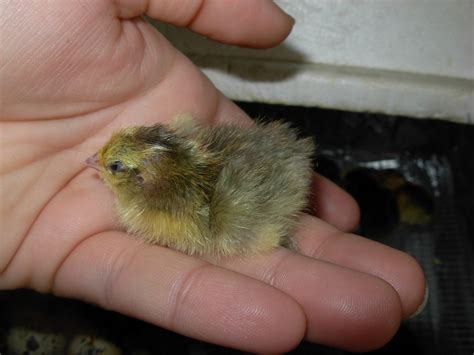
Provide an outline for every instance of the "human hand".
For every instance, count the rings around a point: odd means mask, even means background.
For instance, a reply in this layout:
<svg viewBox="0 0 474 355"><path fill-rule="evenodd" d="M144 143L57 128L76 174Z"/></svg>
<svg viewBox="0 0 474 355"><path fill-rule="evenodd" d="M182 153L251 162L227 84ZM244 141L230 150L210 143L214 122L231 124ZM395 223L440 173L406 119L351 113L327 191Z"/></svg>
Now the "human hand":
<svg viewBox="0 0 474 355"><path fill-rule="evenodd" d="M425 288L423 275L417 263L405 254L360 237L347 234L358 222L358 208L350 197L324 178L316 175L314 185L317 216L305 216L297 233L302 255L283 249L248 260L225 260L212 264L163 247L142 244L123 232L114 215L113 197L94 172L85 168L84 160L98 149L116 128L138 124L150 124L171 118L176 113L187 112L208 123L249 120L247 116L219 93L191 62L178 52L139 16L143 14L190 29L226 43L259 47L274 46L288 34L293 22L269 1L225 0L189 1L155 0L106 0L66 1L55 0L47 2L28 1L4 3L1 15L2 53L0 69L1 107L1 192L0 289L25 287L62 296L81 299L199 339L252 352L281 352L296 346L302 339L352 350L368 350L382 345L393 336L401 320L413 314L422 302Z"/></svg>

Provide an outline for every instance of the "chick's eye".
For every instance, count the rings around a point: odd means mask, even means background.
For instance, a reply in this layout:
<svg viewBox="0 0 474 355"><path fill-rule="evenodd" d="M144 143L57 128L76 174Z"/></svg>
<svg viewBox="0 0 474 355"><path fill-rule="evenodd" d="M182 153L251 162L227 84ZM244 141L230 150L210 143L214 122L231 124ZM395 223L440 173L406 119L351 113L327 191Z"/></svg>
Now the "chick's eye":
<svg viewBox="0 0 474 355"><path fill-rule="evenodd" d="M124 170L124 166L122 162L120 161L114 161L108 165L108 169L111 173L116 174L114 173L120 172Z"/></svg>

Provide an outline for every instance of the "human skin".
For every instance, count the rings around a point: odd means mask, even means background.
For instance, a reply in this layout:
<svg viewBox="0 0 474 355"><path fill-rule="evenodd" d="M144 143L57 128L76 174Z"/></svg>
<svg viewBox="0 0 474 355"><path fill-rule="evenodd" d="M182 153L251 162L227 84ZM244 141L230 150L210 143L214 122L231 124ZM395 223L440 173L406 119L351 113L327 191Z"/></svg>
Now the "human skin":
<svg viewBox="0 0 474 355"><path fill-rule="evenodd" d="M0 174L0 289L28 288L61 296L80 299L209 342L253 352L284 352L296 346L302 339L355 351L369 350L383 345L394 335L401 321L416 312L424 297L425 281L419 265L407 254L348 233L358 224L358 207L347 194L318 174L314 179L315 216L305 215L296 233L301 250L300 255L282 248L270 254L246 259L228 259L210 262L188 256L170 249L141 243L125 233L118 223L114 211L112 194L98 178L95 171L86 168L84 160L104 144L114 130L128 125L162 123L180 112L189 112L206 124L251 121L242 111L222 95L191 62L138 16L145 14L159 20L182 26L224 43L260 48L276 45L287 36L294 21L269 1L231 0L183 1L163 0L134 0L32 1L1 1L0 26Z"/></svg>

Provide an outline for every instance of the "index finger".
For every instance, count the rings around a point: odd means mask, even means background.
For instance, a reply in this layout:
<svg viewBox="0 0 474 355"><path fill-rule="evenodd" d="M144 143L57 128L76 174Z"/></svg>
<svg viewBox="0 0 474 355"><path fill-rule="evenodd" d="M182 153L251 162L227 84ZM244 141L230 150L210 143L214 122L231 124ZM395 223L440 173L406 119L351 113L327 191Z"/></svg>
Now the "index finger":
<svg viewBox="0 0 474 355"><path fill-rule="evenodd" d="M54 293L62 296L78 298L124 314L138 318L191 337L225 346L253 352L280 352L287 351L296 346L304 336L306 321L301 307L290 297L278 290L251 278L210 264L206 262L163 247L142 244L121 232L107 232L92 236L80 243L70 254L57 272L53 287Z"/></svg>

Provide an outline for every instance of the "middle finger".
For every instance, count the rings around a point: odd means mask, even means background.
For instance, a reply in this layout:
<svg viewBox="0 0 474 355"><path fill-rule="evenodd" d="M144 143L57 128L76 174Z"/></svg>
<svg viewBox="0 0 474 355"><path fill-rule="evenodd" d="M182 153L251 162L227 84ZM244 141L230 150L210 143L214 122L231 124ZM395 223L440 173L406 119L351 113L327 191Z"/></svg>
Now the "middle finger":
<svg viewBox="0 0 474 355"><path fill-rule="evenodd" d="M300 255L282 248L269 255L258 256L248 260L242 259L230 259L218 261L219 265L263 281L288 294L292 297L302 306L307 318L307 340L318 343L356 351L365 351L379 347L386 343L395 333L399 326L401 314L401 307L400 300L395 290L387 283L380 278L337 265Z"/></svg>

